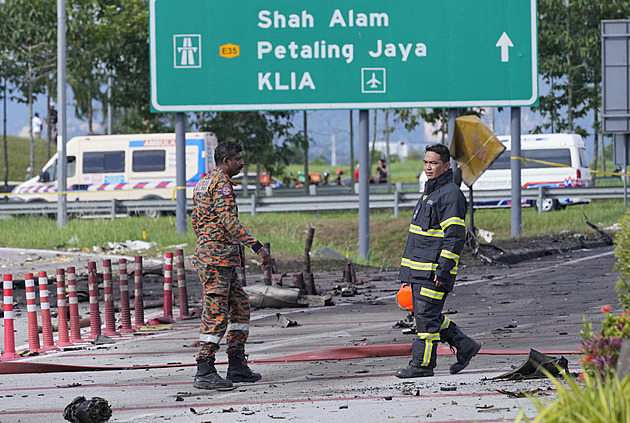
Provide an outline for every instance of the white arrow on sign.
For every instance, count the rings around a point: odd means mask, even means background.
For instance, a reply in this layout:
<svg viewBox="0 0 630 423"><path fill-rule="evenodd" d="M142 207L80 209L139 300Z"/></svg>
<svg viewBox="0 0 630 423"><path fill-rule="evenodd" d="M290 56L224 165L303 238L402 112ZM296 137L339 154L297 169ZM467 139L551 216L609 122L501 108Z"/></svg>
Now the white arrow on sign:
<svg viewBox="0 0 630 423"><path fill-rule="evenodd" d="M509 47L513 47L514 46L508 35L504 31L500 38L496 44L496 47L501 47L501 61L504 62L508 62L509 60Z"/></svg>

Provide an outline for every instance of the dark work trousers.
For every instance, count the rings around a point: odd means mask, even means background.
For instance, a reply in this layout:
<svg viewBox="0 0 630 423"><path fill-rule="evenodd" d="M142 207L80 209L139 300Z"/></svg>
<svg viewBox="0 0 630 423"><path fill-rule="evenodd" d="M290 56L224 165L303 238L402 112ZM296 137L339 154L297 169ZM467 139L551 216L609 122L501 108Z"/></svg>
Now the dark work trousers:
<svg viewBox="0 0 630 423"><path fill-rule="evenodd" d="M433 368L436 364L436 360L437 346L440 340L440 331L447 328L451 321L441 313L448 293L436 287L434 281L427 279L421 279L420 281L411 283L412 288L413 308L418 337L413 341L412 345L413 357L412 361L417 366L427 366Z"/></svg>

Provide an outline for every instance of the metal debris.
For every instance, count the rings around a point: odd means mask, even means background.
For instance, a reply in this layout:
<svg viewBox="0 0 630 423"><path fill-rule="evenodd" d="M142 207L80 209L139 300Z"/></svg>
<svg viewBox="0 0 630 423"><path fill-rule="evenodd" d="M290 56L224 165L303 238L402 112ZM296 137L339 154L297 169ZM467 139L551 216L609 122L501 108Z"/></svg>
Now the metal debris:
<svg viewBox="0 0 630 423"><path fill-rule="evenodd" d="M295 321L288 318L284 315L280 313L276 313L278 324L283 327L285 328L289 327L298 326L300 325Z"/></svg>
<svg viewBox="0 0 630 423"><path fill-rule="evenodd" d="M63 410L63 416L65 420L76 423L94 423L107 422L110 418L112 414L111 408L106 399L98 397L94 397L89 400L82 396L76 398Z"/></svg>
<svg viewBox="0 0 630 423"><path fill-rule="evenodd" d="M530 349L529 357L521 366L514 370L490 379L488 380L513 380L536 379L546 378L543 370L547 371L554 376L558 376L562 370L568 373L568 360L562 356L558 359L544 354L532 349Z"/></svg>
<svg viewBox="0 0 630 423"><path fill-rule="evenodd" d="M534 395L541 391L540 390L539 388L536 389L528 391L523 391L519 390L515 391L509 391L498 389L496 391L509 397L510 398L524 398L528 395Z"/></svg>
<svg viewBox="0 0 630 423"><path fill-rule="evenodd" d="M96 345L112 344L116 342L110 337L103 335L96 335L95 339L93 340L93 344Z"/></svg>

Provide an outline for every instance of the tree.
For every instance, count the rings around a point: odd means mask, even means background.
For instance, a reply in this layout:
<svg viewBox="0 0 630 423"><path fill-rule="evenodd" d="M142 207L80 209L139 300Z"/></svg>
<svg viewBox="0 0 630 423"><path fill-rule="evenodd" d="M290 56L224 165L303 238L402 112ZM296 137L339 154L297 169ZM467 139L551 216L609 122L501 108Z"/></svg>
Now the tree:
<svg viewBox="0 0 630 423"><path fill-rule="evenodd" d="M29 108L30 158L30 172L35 170L34 155L34 141L31 122L33 114L33 101L36 95L42 93L46 88L49 73L53 71L56 64L56 1L52 0L12 0L2 3L3 13L2 30L0 30L0 42L9 49L8 57L15 71L11 82L22 95L14 99L28 104Z"/></svg>
<svg viewBox="0 0 630 423"><path fill-rule="evenodd" d="M250 164L260 165L272 175L279 173L287 162L287 153L293 138L291 131L293 127L290 119L295 112L205 112L198 113L195 125L200 131L211 131L215 133L220 141L227 140L237 142L244 148L243 155L245 165L242 172L247 175ZM243 186L243 195L248 196L246 182ZM257 177L257 187L259 182Z"/></svg>
<svg viewBox="0 0 630 423"><path fill-rule="evenodd" d="M101 72L101 77L111 74L114 79L111 102L115 108L125 108L120 125L124 127L130 132L159 132L172 131L174 126L171 117L166 114L152 114L150 107L150 73L148 0L105 0L99 2L97 33L95 37L100 47L99 59L101 64L94 72Z"/></svg>
<svg viewBox="0 0 630 423"><path fill-rule="evenodd" d="M588 131L575 125L575 119L586 116L589 111L593 113L594 150L595 156L594 166L597 167L598 141L601 131L600 117L598 112L601 105L601 19L627 19L630 8L630 0L612 0L595 2L584 0L538 0L539 20L539 73L550 88L549 93L540 97L540 106L535 109L550 120L535 129L539 132L547 128L554 132L574 132L588 136Z"/></svg>
<svg viewBox="0 0 630 423"><path fill-rule="evenodd" d="M395 120L404 124L405 128L409 131L414 130L422 122L430 123L435 128L432 135L440 135L442 144L446 142L448 133L448 109L394 109ZM458 109L458 116L471 115L482 117L484 109L469 108L462 108Z"/></svg>

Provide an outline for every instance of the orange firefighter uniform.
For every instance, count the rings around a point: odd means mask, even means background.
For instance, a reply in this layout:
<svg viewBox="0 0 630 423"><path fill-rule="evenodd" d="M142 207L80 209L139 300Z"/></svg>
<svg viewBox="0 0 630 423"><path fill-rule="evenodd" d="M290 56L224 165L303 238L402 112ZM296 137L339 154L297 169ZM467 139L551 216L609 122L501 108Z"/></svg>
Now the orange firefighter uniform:
<svg viewBox="0 0 630 423"><path fill-rule="evenodd" d="M219 347L219 343L227 331L227 354L243 351L249 333L250 313L249 300L236 274L236 266L243 265L243 253L241 244L249 247L256 253L264 246L245 230L238 219L238 213L233 184L228 176L220 167L216 168L198 182L193 191L192 227L197 237L197 242L193 260L203 286L203 295L204 301L200 334L200 349L196 357L198 361L213 357Z"/></svg>

